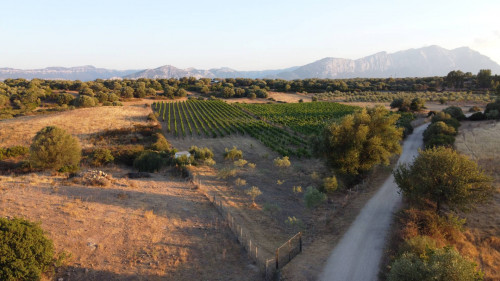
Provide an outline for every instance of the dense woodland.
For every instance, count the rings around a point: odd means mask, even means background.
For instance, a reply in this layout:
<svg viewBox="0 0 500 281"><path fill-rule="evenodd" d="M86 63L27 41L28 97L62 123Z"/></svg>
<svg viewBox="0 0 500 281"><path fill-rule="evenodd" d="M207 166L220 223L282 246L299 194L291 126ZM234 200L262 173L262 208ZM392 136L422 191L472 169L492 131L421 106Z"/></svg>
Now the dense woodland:
<svg viewBox="0 0 500 281"><path fill-rule="evenodd" d="M87 82L63 80L17 79L7 79L0 83L0 119L23 115L41 107L43 108L37 112L64 110L71 106L78 107L89 107L99 105L120 105L120 100L150 96L156 96L160 98L173 98L186 96L188 91L197 92L208 97L231 98L268 98L268 91L286 92L321 93L320 99L327 97L345 97L349 100L348 96L377 96L377 100L391 99L386 93L413 92L467 92L467 94L500 94L500 76L491 74L491 70L482 70L476 75L455 71L450 72L446 77L407 78L383 78L331 79L309 79L288 81L279 79L257 79L237 78L217 79L186 77L178 79L105 80L99 79ZM380 99L376 93L386 95Z"/></svg>

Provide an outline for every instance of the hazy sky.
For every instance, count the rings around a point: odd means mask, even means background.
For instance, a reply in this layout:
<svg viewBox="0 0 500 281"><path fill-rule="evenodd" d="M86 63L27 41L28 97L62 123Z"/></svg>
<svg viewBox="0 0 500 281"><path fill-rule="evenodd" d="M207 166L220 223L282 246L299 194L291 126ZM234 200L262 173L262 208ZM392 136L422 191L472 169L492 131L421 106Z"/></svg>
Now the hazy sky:
<svg viewBox="0 0 500 281"><path fill-rule="evenodd" d="M468 46L500 63L500 0L454 1L443 0L399 1L378 0L324 1L266 0L228 1L224 0L210 1L156 1L152 0L132 1L102 0L98 1L0 0L0 67L33 68L60 66L92 65L105 68L128 69L152 68L167 64L179 67L211 68L225 66L242 70L251 70L281 68L305 64L326 57L338 57L355 59L381 51L389 52L432 45L439 45L449 49Z"/></svg>

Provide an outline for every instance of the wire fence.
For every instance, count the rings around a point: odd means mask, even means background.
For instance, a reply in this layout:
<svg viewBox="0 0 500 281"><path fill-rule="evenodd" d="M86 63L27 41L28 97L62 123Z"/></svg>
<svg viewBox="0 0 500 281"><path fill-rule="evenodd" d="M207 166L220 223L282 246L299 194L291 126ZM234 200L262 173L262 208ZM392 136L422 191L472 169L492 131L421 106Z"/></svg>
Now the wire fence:
<svg viewBox="0 0 500 281"><path fill-rule="evenodd" d="M196 179L194 175L191 176L193 182L200 192L202 192L216 208L221 215L225 220L228 226L237 238L239 242L245 249L248 255L256 264L261 271L265 280L279 280L280 276L279 271L297 255L302 252L302 233L300 232L295 235L275 250L274 257L266 250L253 238L248 230L244 228L237 218L232 214L225 199L219 195L217 191L205 186L201 184L201 181Z"/></svg>

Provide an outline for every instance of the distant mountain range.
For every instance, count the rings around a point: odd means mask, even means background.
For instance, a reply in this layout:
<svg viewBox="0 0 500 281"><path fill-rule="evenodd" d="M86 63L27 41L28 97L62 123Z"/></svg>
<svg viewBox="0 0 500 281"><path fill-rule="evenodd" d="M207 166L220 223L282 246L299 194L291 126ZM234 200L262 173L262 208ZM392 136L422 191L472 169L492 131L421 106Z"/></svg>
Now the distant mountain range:
<svg viewBox="0 0 500 281"><path fill-rule="evenodd" d="M0 68L0 80L4 80L8 78L20 78L31 79L35 78L44 79L54 79L75 80L90 81L88 80L102 79L119 78L140 71L138 70L116 70L100 68L97 68L93 66L79 66L77 67L72 67L68 68L62 67L49 67L42 69L33 69L25 70L9 68Z"/></svg>
<svg viewBox="0 0 500 281"><path fill-rule="evenodd" d="M112 70L87 66L67 68L59 67L51 67L42 69L24 70L8 68L0 68L0 80L11 78L27 78L80 80L85 81L98 79L121 78L137 79L142 78L179 78L183 77L210 78L277 78L290 80L295 79L318 78L330 78L334 79L351 78L423 77L438 76L444 76L453 70L459 70L476 74L480 69L491 69L493 74L500 74L500 65L489 58L467 47L448 50L438 46L431 46L422 48L405 50L393 53L382 52L355 60L338 58L325 58L305 65L275 70L251 71L240 71L225 67L203 70L193 68L181 69L168 65L152 69L140 70Z"/></svg>

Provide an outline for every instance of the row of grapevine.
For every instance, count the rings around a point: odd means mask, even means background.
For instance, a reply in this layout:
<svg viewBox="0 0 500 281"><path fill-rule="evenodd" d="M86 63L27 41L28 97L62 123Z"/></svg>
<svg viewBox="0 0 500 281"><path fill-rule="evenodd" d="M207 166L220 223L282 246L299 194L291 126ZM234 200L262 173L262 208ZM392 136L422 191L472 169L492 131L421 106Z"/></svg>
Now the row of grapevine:
<svg viewBox="0 0 500 281"><path fill-rule="evenodd" d="M296 132L306 135L315 135L320 134L326 124L342 117L355 111L358 107L336 103L326 102L313 102L309 103L299 103L277 104L239 104L237 106L265 120L285 126L290 128Z"/></svg>
<svg viewBox="0 0 500 281"><path fill-rule="evenodd" d="M189 100L183 102L155 103L153 108L161 115L167 116L164 120L167 124L167 131L171 133L176 137L196 136L199 137L223 137L233 134L248 135L257 139L273 150L283 155L310 156L308 143L301 138L293 134L288 131L255 118L241 109L218 100L210 101Z"/></svg>

